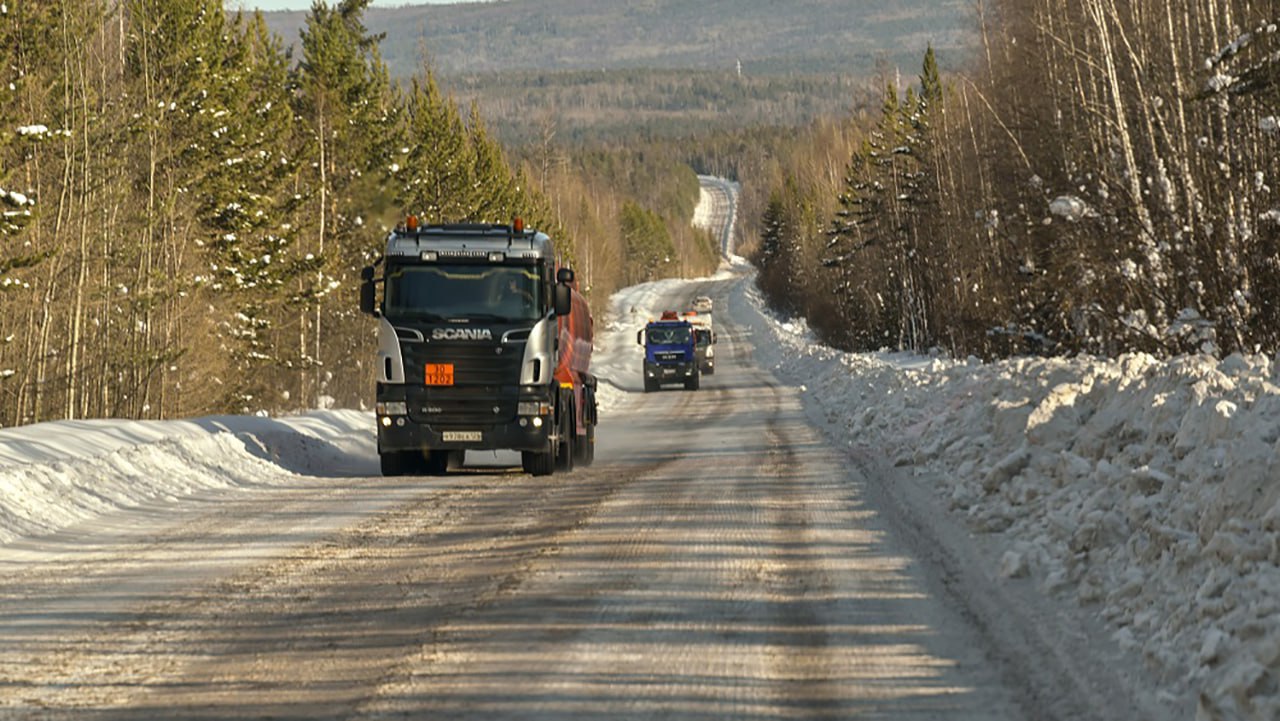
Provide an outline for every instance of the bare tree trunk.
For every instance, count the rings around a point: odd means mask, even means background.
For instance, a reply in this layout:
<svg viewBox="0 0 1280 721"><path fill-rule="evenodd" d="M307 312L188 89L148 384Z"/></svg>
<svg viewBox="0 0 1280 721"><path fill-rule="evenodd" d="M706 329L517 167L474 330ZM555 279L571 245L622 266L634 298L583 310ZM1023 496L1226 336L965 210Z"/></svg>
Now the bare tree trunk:
<svg viewBox="0 0 1280 721"><path fill-rule="evenodd" d="M89 250L88 246L91 187L89 166L91 159L89 140L88 78L85 66L85 53L81 44L67 37L64 43L67 53L67 62L75 65L68 65L67 82L69 87L74 80L78 89L80 110L81 160L81 208L78 233L79 243L70 335L66 374L67 378L67 396L65 418L81 418L84 414L80 392L82 380L80 369L83 334L84 302L88 281ZM76 113L70 112L67 117L74 119Z"/></svg>
<svg viewBox="0 0 1280 721"><path fill-rule="evenodd" d="M1144 199L1142 184L1143 173L1138 164L1128 117L1123 86L1116 63L1116 55L1109 20L1114 18L1108 14L1102 0L1087 0L1086 6L1095 25L1101 47L1101 58L1113 116L1113 128L1117 135L1124 164L1123 169L1131 203L1141 227L1142 235L1138 239L1154 277L1158 277L1164 273L1162 257L1156 247L1153 223Z"/></svg>
<svg viewBox="0 0 1280 721"><path fill-rule="evenodd" d="M318 249L318 257L323 258L327 229L328 204L330 196L328 185L329 179L328 167L329 159L329 151L325 116L323 109L319 115L319 122L321 138L319 163L321 172L320 185L321 189ZM321 316L322 302L319 294L324 284L323 263L317 273L317 295L314 299L313 353L310 362L315 366L312 375L312 387L310 393L303 394L297 399L298 403L314 402L319 394L321 369L319 362L322 339L321 326Z"/></svg>

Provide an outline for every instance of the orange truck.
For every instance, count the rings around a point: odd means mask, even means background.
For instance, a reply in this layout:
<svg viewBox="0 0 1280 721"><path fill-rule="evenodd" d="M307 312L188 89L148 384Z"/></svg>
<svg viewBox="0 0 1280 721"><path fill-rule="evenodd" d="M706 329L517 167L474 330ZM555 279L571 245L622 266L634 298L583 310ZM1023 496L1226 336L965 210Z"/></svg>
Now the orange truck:
<svg viewBox="0 0 1280 721"><path fill-rule="evenodd" d="M519 219L510 225L482 224L419 225L412 216L388 235L384 256L362 272L361 311L377 319L376 418L382 474L440 474L463 464L465 451L518 450L524 471L537 476L592 463L597 419L596 380L590 370L594 322L571 269L559 265L553 241L545 233L525 229Z"/></svg>

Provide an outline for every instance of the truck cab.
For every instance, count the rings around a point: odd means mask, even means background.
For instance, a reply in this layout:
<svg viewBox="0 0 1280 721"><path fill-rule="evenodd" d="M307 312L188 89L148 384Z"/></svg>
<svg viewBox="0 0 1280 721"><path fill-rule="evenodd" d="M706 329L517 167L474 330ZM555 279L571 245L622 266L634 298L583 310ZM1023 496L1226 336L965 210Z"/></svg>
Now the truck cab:
<svg viewBox="0 0 1280 721"><path fill-rule="evenodd" d="M650 321L637 335L637 343L645 347L645 354L643 372L644 388L646 392L652 392L667 384L681 383L686 390L697 390L700 385L700 369L697 357L695 332L692 324L673 311L665 311L660 319Z"/></svg>
<svg viewBox="0 0 1280 721"><path fill-rule="evenodd" d="M596 414L595 379L589 372L592 337L591 319L585 301L576 293L572 270L557 267L555 250L549 236L514 225L455 224L419 226L412 217L388 236L379 279L376 265L364 269L360 309L377 319L378 347L375 361L378 446L383 474L440 473L461 464L465 450L519 450L524 470L539 476L592 461Z"/></svg>

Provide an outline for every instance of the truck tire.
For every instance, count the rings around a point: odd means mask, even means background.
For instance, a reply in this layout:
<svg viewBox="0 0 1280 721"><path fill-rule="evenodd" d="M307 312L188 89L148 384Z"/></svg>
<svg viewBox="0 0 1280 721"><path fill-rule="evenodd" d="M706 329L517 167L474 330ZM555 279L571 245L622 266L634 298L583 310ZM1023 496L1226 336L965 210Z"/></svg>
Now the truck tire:
<svg viewBox="0 0 1280 721"><path fill-rule="evenodd" d="M569 427L562 429L560 443L556 453L555 466L557 471L570 472L574 469L577 452L575 431L572 422L568 421L565 425ZM568 416L572 418L572 409Z"/></svg>
<svg viewBox="0 0 1280 721"><path fill-rule="evenodd" d="M551 475L554 470L554 454L549 450L545 452L525 451L522 452L522 467L525 472L535 476L544 476Z"/></svg>
<svg viewBox="0 0 1280 721"><path fill-rule="evenodd" d="M647 378L644 381L644 389L646 393L653 392L658 390L659 386L657 382Z"/></svg>
<svg viewBox="0 0 1280 721"><path fill-rule="evenodd" d="M582 437L578 439L575 448L576 457L575 458L577 464L588 468L593 462L594 458L595 436L595 428L594 424L588 423L586 427L586 432Z"/></svg>
<svg viewBox="0 0 1280 721"><path fill-rule="evenodd" d="M691 390L695 391L699 389L700 385L700 375L695 375L685 381L684 386L686 390Z"/></svg>
<svg viewBox="0 0 1280 721"><path fill-rule="evenodd" d="M440 476L461 467L465 451L455 451L436 450L423 453L422 469L425 475Z"/></svg>
<svg viewBox="0 0 1280 721"><path fill-rule="evenodd" d="M412 469L412 463L408 452L384 452L380 454L380 465L381 475L389 477L407 475Z"/></svg>

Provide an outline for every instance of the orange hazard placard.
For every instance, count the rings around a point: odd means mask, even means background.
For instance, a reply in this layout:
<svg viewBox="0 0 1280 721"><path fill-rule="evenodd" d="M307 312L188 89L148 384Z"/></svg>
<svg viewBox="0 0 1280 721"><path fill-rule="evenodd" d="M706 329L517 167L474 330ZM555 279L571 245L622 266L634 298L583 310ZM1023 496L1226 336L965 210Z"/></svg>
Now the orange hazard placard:
<svg viewBox="0 0 1280 721"><path fill-rule="evenodd" d="M452 386L454 383L454 365L451 363L428 363L425 367L425 384L431 386Z"/></svg>

